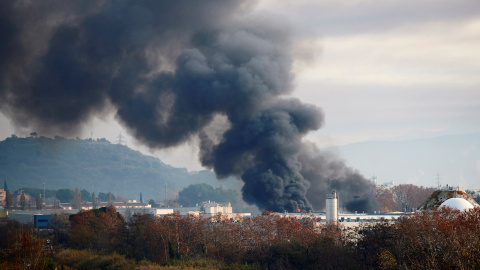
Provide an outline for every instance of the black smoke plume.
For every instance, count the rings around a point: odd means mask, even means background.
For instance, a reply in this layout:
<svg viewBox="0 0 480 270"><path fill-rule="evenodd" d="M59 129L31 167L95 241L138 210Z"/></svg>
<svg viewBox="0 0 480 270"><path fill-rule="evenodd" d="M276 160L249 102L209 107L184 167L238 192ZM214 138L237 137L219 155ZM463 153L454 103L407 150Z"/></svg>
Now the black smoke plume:
<svg viewBox="0 0 480 270"><path fill-rule="evenodd" d="M291 46L288 31L277 26L279 22L251 13L251 1L178 1L106 0L99 1L0 1L0 109L17 127L32 128L44 134L74 135L95 116L115 110L117 119L142 143L153 148L175 147L198 135L200 141L200 160L204 166L214 169L218 177L237 176L243 179L243 199L263 209L278 211L311 210L310 201L322 200L331 188L348 193L364 184L364 179L357 174L351 175L341 162L308 157L302 138L309 132L320 128L323 122L323 115L320 109L286 96L293 90ZM223 119L226 129L222 130L215 125L217 119ZM343 172L315 172L326 167Z"/></svg>
<svg viewBox="0 0 480 270"><path fill-rule="evenodd" d="M323 194L335 190L339 198L339 210L349 212L360 211L372 212L378 209L378 204L373 191L372 182L366 179L357 171L346 166L344 162L333 154L328 152L320 151L315 145L305 143L298 159L302 166L301 174L306 178L310 180L311 186L306 195L307 199L311 202L315 209L323 209L325 206L325 198Z"/></svg>

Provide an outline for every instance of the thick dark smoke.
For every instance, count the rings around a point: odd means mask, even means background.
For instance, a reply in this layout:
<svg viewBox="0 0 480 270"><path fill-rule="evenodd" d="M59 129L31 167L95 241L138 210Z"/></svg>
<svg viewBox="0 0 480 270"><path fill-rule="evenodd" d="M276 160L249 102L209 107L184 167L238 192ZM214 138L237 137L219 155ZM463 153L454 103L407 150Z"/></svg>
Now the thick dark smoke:
<svg viewBox="0 0 480 270"><path fill-rule="evenodd" d="M302 153L297 157L302 166L301 174L306 178L310 180L311 186L306 195L307 199L311 202L315 209L323 209L325 206L325 194L335 189L339 199L339 208L343 211L351 212L360 211L372 212L378 209L377 201L371 192L372 186L372 182L366 179L357 171L346 166L344 162L331 153L320 151L315 145L309 144L304 144Z"/></svg>
<svg viewBox="0 0 480 270"><path fill-rule="evenodd" d="M263 209L278 211L308 210L322 206L325 194L335 189L342 194L365 196L365 180L339 162L310 154L302 139L308 132L319 129L324 121L320 108L286 97L293 89L291 46L288 31L276 26L278 22L249 14L251 3L244 1L107 1L1 1L0 6L0 109L18 127L30 128L45 134L74 135L95 116L114 110L117 118L138 140L152 148L175 147L197 135L200 140L200 160L204 166L214 169L218 177L237 176L244 180L243 199ZM215 137L215 120L223 118L228 127Z"/></svg>

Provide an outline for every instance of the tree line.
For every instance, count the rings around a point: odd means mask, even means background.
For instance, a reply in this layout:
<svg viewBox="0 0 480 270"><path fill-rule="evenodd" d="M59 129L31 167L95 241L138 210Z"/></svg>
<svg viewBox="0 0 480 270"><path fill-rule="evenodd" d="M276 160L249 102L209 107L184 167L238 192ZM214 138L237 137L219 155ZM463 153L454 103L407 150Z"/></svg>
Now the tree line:
<svg viewBox="0 0 480 270"><path fill-rule="evenodd" d="M71 203L74 209L80 209L81 202L90 202L94 203L115 201L115 196L111 192L107 193L101 192L97 195L93 192L91 193L84 189L80 190L76 187L74 190L65 188L66 189L52 190L43 190L35 188L23 188L11 193L5 182L5 200L3 203L4 208L9 209L16 209L25 210L33 208L41 210L45 204L45 199L50 197L52 199L50 203L56 208L59 208L59 203ZM45 198L43 198L42 194L45 194Z"/></svg>
<svg viewBox="0 0 480 270"><path fill-rule="evenodd" d="M40 256L38 249L27 247L39 243L46 244L46 239L51 239L55 248L52 256L54 265L63 260L55 255L66 250L86 250L100 255L116 254L137 264L145 260L160 265L170 265L180 262L205 260L214 261L217 268L272 269L480 269L480 207L463 213L446 208L436 212L419 212L395 222L372 223L355 228L319 222L313 217L298 219L265 212L261 215L237 220L227 219L220 214L211 219L176 214L159 217L144 215L135 215L129 220L118 214L113 206L108 206L100 209L85 211L70 216L58 215L52 218L50 234L42 236L32 231L30 236L25 236L29 231L14 223L0 223L0 268L18 263L31 262L38 258L51 258L46 255ZM46 264L37 263L37 269L47 269ZM21 247L23 256L15 255Z"/></svg>
<svg viewBox="0 0 480 270"><path fill-rule="evenodd" d="M379 206L379 211L385 213L397 211L411 211L412 209L416 209L422 205L425 201L432 193L437 188L419 186L411 184L401 184L396 186L386 187L381 187L383 186L375 187L372 191L372 196L374 196L378 202Z"/></svg>
<svg viewBox="0 0 480 270"><path fill-rule="evenodd" d="M80 190L76 187L74 190L66 188L57 190L46 190L35 188L23 188L17 191L12 194L9 190L5 180L6 200L4 203L5 208L11 208L19 205L21 209L31 208L32 204L37 209L42 209L42 204L46 203L42 195L45 193L45 198L53 198L53 204L57 203L72 203L74 209L80 209L81 202L90 202L94 203L115 201L116 197L110 192L107 193L101 192L95 195L95 191L91 193L85 189ZM164 201L164 205L192 207L209 200L219 202L229 202L235 207L239 200L240 196L238 192L232 189L224 189L220 187L215 188L207 184L204 183L200 184L192 184L180 191L178 195L172 199ZM159 207L163 205L157 203L152 199L147 202L154 207ZM143 202L142 193L140 193L140 202ZM124 201L127 198L118 198Z"/></svg>
<svg viewBox="0 0 480 270"><path fill-rule="evenodd" d="M401 184L390 187L373 187L370 196L374 196L378 204L378 212L409 211L416 209L422 204L436 188L419 186L411 184ZM110 192L91 193L85 189L80 190L76 190L66 188L57 190L44 190L36 188L23 188L12 194L8 191L7 197L8 201L4 204L7 208L13 205L21 205L20 197L22 191L27 195L26 200L26 204L36 206L38 201L45 202L41 195L45 192L47 198L53 198L59 203L71 203L79 207L80 202L101 202L115 201L116 197ZM230 202L236 210L240 205L241 199L238 191L231 189L224 189L220 187L215 188L205 183L199 184L191 184L180 191L177 196L172 197L162 203L156 202L152 199L147 200L153 207L168 206L172 207L177 206L192 207L209 200L219 202ZM480 196L474 196L474 199L479 202ZM119 198L123 201L127 198Z"/></svg>

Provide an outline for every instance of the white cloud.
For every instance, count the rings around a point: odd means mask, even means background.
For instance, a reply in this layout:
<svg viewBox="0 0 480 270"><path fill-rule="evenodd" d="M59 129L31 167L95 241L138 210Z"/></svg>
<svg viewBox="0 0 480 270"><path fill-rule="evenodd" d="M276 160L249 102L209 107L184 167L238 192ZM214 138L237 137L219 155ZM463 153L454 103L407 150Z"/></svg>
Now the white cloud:
<svg viewBox="0 0 480 270"><path fill-rule="evenodd" d="M323 52L318 61L316 68L300 76L304 80L320 82L325 81L346 84L390 84L401 85L424 84L441 84L448 83L468 86L480 84L479 72L480 68L480 52L477 48L480 43L480 19L451 23L439 23L411 24L387 33L373 33L343 36L328 36L323 39Z"/></svg>
<svg viewBox="0 0 480 270"><path fill-rule="evenodd" d="M480 18L449 21L430 21L404 24L390 31L369 32L347 35L334 35L322 37L322 51L315 64L307 70L303 69L297 75L297 89L294 95L307 102L316 104L324 109L326 116L326 136L334 137L343 142L349 141L341 138L352 137L351 142L378 137L389 137L415 133L419 134L427 132L439 134L479 132L478 119L480 119L480 92L478 88L480 81L480 52L477 48L480 43Z"/></svg>
<svg viewBox="0 0 480 270"><path fill-rule="evenodd" d="M262 0L256 9L280 15L282 19L290 21L298 28L297 35L323 35L327 36L340 35L349 35L363 33L385 32L401 27L406 24L413 24L429 22L463 20L476 17L480 14L480 2L473 0L444 1L430 0L417 1L413 0L329 0L304 0L298 1Z"/></svg>

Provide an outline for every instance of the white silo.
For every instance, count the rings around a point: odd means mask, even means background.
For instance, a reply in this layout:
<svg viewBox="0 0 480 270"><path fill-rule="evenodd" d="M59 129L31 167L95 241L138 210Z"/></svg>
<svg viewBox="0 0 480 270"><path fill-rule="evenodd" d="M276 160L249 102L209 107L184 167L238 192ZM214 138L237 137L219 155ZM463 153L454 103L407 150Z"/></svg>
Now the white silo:
<svg viewBox="0 0 480 270"><path fill-rule="evenodd" d="M331 194L327 194L326 197L326 221L328 222L332 221L336 223L337 223L338 219L338 198L335 190Z"/></svg>

